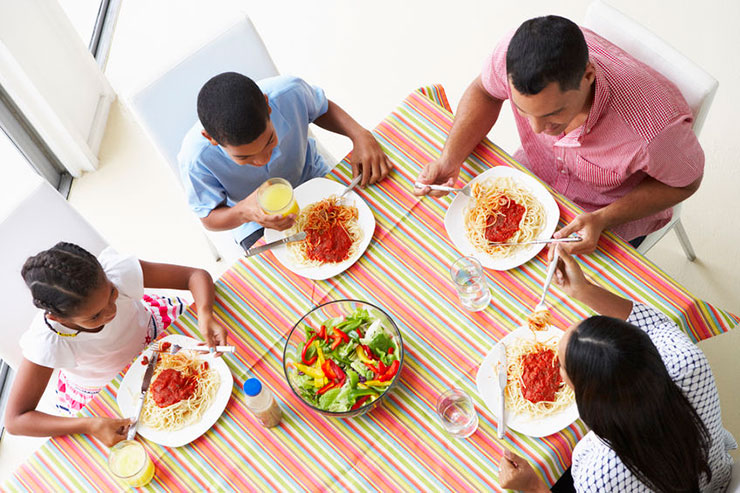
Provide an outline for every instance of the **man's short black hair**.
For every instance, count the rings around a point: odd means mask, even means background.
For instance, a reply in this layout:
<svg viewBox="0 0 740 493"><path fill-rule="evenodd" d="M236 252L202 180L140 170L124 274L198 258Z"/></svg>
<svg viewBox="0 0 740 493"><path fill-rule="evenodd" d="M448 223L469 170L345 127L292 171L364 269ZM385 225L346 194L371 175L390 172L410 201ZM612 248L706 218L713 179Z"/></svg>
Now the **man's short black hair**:
<svg viewBox="0 0 740 493"><path fill-rule="evenodd" d="M255 82L244 75L233 72L227 72L215 76L205 83L198 94L197 105L197 110L200 121L207 133L221 145L242 145L251 143L265 131L269 117L268 105L261 90Z"/></svg>
<svg viewBox="0 0 740 493"><path fill-rule="evenodd" d="M567 18L551 15L527 20L518 28L510 42L506 57L507 73L515 89L522 94L529 95L537 94L552 82L558 82L561 91L578 89L588 62L588 48L580 28Z"/></svg>

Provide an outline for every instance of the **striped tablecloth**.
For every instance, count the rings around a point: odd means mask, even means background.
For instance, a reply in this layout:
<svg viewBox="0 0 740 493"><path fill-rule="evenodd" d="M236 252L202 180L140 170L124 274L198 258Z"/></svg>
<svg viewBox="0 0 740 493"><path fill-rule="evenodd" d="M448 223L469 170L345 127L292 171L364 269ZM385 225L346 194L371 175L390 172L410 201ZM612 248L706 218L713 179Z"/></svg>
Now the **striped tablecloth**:
<svg viewBox="0 0 740 493"><path fill-rule="evenodd" d="M449 265L459 256L443 229L443 217L451 199L415 198L411 185L423 164L439 155L453 118L440 87L430 87L414 92L375 129L375 135L396 166L390 178L358 192L374 212L377 224L373 240L362 258L344 274L317 283L291 274L271 254L239 261L218 280L216 316L229 327L237 354L224 356L236 379L232 396L222 417L208 433L186 446L170 450L141 438L156 463L157 473L147 489L173 491L351 490L460 491L499 490L497 472L504 445L529 459L548 483L553 483L569 465L572 448L586 430L580 421L552 436L536 439L509 431L503 443L495 439L496 421L476 393L474 381L478 366L490 347L522 322L537 301L545 275L545 254L509 272L487 272L494 296L487 310L473 314L462 310L448 276ZM352 297L380 305L394 318L403 334L406 356L401 382L383 405L366 416L348 420L329 419L313 413L292 394L283 376L281 360L285 335L302 315L320 302ZM736 325L739 318L698 300L614 235L605 235L596 253L580 259L586 273L621 295L654 305L674 319L695 340L711 337ZM106 469L107 449L85 435L50 439L2 488L11 491L105 491L123 488ZM475 397L480 419L479 430L467 440L448 438L435 418L434 407L438 394L456 385ZM275 429L263 429L247 411L240 387L247 376L256 375L283 402L284 422ZM460 176L464 182L493 165L520 166L492 143L484 140L467 161ZM554 288L548 298L558 326L564 328L587 315L589 311ZM86 408L84 415L118 416L115 397L120 381L118 377ZM190 310L173 324L170 332L197 335L196 317ZM568 222L578 210L557 194L562 221ZM351 174L345 159L331 175L346 184Z"/></svg>

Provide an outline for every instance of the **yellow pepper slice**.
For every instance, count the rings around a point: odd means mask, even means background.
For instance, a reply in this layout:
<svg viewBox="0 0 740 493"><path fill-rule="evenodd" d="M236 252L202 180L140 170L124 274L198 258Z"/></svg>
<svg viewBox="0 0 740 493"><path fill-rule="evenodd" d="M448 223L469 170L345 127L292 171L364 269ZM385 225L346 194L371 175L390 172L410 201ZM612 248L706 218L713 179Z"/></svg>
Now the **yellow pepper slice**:
<svg viewBox="0 0 740 493"><path fill-rule="evenodd" d="M312 367L301 364L296 364L296 366L299 370L308 375L315 378L319 378L323 379L324 375L323 371L319 368Z"/></svg>
<svg viewBox="0 0 740 493"><path fill-rule="evenodd" d="M321 372L321 377L315 377L314 384L317 388L323 387L328 381L325 377L323 371L321 367L325 361L325 357L321 348L316 341L314 342L317 352L317 360L315 364L318 371Z"/></svg>
<svg viewBox="0 0 740 493"><path fill-rule="evenodd" d="M385 387L390 385L391 381L370 380L363 383L367 386L380 387Z"/></svg>
<svg viewBox="0 0 740 493"><path fill-rule="evenodd" d="M373 364L372 360L368 358L363 349L359 344L356 349L356 353L360 360L364 363L368 363Z"/></svg>

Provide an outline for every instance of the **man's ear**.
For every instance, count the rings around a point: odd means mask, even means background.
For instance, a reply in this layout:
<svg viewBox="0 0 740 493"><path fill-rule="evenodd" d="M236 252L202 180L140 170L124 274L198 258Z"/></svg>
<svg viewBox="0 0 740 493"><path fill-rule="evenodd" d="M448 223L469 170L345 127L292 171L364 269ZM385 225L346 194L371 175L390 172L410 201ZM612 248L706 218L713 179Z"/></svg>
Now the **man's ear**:
<svg viewBox="0 0 740 493"><path fill-rule="evenodd" d="M205 129L204 128L201 132L201 135L205 138L213 145L218 146L219 144L216 140L211 137Z"/></svg>
<svg viewBox="0 0 740 493"><path fill-rule="evenodd" d="M588 61L583 78L588 87L593 83L595 79L596 73L595 67L592 62Z"/></svg>

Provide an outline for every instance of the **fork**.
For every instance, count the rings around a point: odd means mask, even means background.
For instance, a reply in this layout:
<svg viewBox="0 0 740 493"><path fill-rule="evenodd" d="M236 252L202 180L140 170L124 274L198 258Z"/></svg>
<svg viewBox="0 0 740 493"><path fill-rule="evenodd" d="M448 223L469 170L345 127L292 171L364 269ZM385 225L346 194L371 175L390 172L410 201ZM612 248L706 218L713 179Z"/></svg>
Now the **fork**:
<svg viewBox="0 0 740 493"><path fill-rule="evenodd" d="M558 255L556 250L550 263L548 269L546 277L544 284L542 296L541 297L533 312L534 313L539 311L548 309L545 303L545 299L555 271L557 266L558 260Z"/></svg>
<svg viewBox="0 0 740 493"><path fill-rule="evenodd" d="M190 347L184 348L177 344L172 344L169 349L169 353L173 355L184 349L187 350L200 352L207 353L214 352L227 353L235 353L235 346L215 346L214 351L211 351L211 348L205 347Z"/></svg>
<svg viewBox="0 0 740 493"><path fill-rule="evenodd" d="M472 193L470 183L461 188L450 187L441 185L429 184L424 184L420 182L415 182L414 184L416 188L422 188L427 187L433 190L452 192L460 192L469 197L472 197Z"/></svg>

